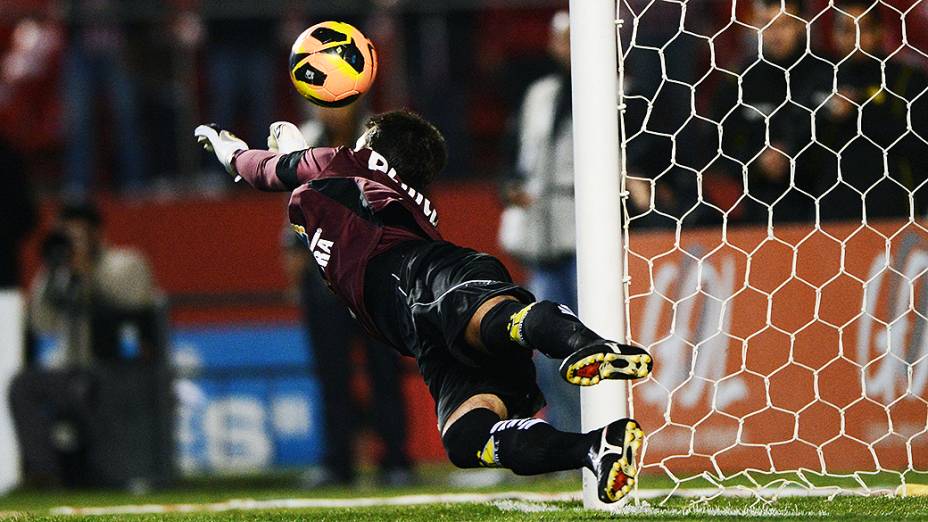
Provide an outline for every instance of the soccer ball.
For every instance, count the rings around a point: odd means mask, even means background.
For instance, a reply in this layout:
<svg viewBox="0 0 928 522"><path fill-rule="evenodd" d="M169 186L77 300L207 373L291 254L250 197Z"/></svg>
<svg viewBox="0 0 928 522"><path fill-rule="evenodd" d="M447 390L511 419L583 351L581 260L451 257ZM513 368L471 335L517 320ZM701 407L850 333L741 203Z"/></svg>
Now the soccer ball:
<svg viewBox="0 0 928 522"><path fill-rule="evenodd" d="M353 102L369 89L376 75L377 67L377 57L373 44L358 29L344 22L325 21L306 29L295 41L292 47L289 62L291 80L299 94L316 104L325 107L342 107Z"/></svg>

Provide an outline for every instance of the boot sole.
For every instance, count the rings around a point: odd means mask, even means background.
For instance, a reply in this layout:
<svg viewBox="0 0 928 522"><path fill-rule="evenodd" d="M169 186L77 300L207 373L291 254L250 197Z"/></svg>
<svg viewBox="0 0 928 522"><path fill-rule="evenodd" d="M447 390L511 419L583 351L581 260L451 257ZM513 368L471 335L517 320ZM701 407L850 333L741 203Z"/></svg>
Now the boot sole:
<svg viewBox="0 0 928 522"><path fill-rule="evenodd" d="M571 355L562 362L560 372L563 378L569 383L580 386L591 386L597 384L602 380L611 379L637 379L645 377L650 374L652 358L645 353L626 355L618 352L618 346L613 343L607 343L586 348Z"/></svg>
<svg viewBox="0 0 928 522"><path fill-rule="evenodd" d="M607 432L607 440L612 446L621 447L621 452L610 451L600 457L599 498L603 503L614 503L625 497L635 485L638 472L637 463L637 454L644 440L644 433L635 420L628 420L621 435L623 439L619 445L608 440L612 434Z"/></svg>

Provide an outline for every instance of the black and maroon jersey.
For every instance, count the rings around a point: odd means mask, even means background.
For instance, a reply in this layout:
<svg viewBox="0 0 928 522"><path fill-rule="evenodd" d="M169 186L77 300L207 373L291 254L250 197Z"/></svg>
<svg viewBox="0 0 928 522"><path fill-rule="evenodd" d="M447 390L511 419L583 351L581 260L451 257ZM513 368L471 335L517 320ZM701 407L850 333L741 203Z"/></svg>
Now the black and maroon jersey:
<svg viewBox="0 0 928 522"><path fill-rule="evenodd" d="M292 191L289 207L289 219L294 230L310 250L330 288L346 303L364 327L374 335L381 337L365 305L364 279L369 260L401 243L412 240L440 240L441 236L436 228L439 215L428 198L405 184L383 156L368 148L356 150L340 148L313 148L288 154L280 154L262 150L248 150L237 153L233 161L236 171L253 187L266 191Z"/></svg>

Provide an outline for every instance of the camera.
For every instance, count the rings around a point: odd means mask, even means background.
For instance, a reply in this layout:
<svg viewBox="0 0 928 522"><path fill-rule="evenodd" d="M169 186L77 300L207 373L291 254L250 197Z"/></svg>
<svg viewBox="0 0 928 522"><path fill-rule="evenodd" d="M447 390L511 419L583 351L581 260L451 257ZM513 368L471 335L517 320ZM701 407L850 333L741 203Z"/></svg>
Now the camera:
<svg viewBox="0 0 928 522"><path fill-rule="evenodd" d="M42 259L48 266L52 270L69 264L73 256L73 244L71 238L63 229L57 228L50 232L43 242L41 248Z"/></svg>

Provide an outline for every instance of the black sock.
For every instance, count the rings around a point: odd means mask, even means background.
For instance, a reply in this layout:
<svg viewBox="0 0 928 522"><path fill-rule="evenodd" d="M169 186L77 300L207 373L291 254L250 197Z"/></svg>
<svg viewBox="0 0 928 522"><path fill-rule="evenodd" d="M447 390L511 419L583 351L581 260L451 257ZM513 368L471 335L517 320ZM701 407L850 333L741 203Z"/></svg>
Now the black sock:
<svg viewBox="0 0 928 522"><path fill-rule="evenodd" d="M587 345L603 339L587 327L565 306L549 301L541 301L527 305L510 300L499 303L487 313L481 324L481 340L491 353L515 349L519 346L523 346L535 349L552 358L561 359Z"/></svg>
<svg viewBox="0 0 928 522"><path fill-rule="evenodd" d="M540 419L531 418L502 421L491 410L477 409L467 413L452 424L442 438L450 460L459 467L467 468L478 467L505 467L520 475L532 475L591 466L589 451L599 435L599 431L583 434L561 432Z"/></svg>
<svg viewBox="0 0 928 522"><path fill-rule="evenodd" d="M495 448L495 454L498 464L520 475L530 475L590 467L589 451L599 433L582 434L559 431L543 420L535 418L506 420L497 423L490 429L490 440Z"/></svg>
<svg viewBox="0 0 928 522"><path fill-rule="evenodd" d="M480 333L481 341L491 354L500 354L516 350L525 350L525 345L520 344L511 337L509 330L509 326L512 316L529 306L521 302L513 300L507 300L499 303L487 312L480 325Z"/></svg>

